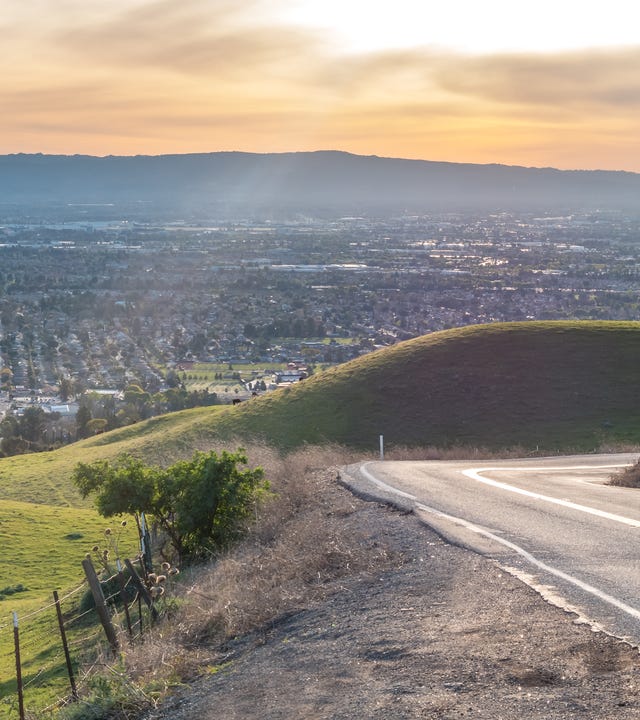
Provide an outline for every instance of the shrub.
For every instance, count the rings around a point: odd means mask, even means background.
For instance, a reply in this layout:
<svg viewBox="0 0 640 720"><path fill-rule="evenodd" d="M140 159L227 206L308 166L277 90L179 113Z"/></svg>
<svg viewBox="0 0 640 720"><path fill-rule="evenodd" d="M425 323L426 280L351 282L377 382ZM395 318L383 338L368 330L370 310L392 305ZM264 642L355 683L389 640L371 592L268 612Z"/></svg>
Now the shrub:
<svg viewBox="0 0 640 720"><path fill-rule="evenodd" d="M610 477L608 484L613 486L628 487L640 487L640 462L626 468Z"/></svg>
<svg viewBox="0 0 640 720"><path fill-rule="evenodd" d="M262 468L240 468L248 462L243 450L239 449L236 453L196 452L191 460L178 462L165 469L155 466L148 466L130 455L122 455L113 463L103 460L88 464L80 463L74 468L73 479L84 498L95 493L98 512L105 517L123 514L150 514L168 537L179 559L196 558L213 555L224 549L244 532L246 519L250 516L257 502L269 490Z"/></svg>

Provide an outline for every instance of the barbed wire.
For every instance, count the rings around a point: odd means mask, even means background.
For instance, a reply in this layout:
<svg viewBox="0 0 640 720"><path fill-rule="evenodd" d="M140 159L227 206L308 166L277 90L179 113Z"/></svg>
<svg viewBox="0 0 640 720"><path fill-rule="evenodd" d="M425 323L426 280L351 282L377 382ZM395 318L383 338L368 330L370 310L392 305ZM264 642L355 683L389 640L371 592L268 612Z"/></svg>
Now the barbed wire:
<svg viewBox="0 0 640 720"><path fill-rule="evenodd" d="M32 712L47 711L40 702L45 701L51 710L69 701L73 678L70 679L62 639L54 630L54 618L60 611L59 618L66 636L66 648L82 669L80 682L76 679L76 688L87 689L87 683L98 667L104 664L105 636L98 622L88 622L84 628L81 623L97 612L94 604L86 608L85 598L78 598L79 593L88 593L89 585L86 580L59 597L55 595L53 600L20 615L8 615L0 619L0 663L8 670L12 665L11 661L20 650L22 670L22 688L33 704ZM113 622L119 633L127 636L130 644L143 639L144 618L148 616L148 608L141 603L141 594L134 582L134 578L128 570L122 570L99 580L103 591L112 589L111 583L118 580L118 589L103 597L109 607ZM17 631L18 646L11 647L10 634L1 632L12 628ZM48 692L44 694L40 691L46 687Z"/></svg>
<svg viewBox="0 0 640 720"><path fill-rule="evenodd" d="M39 608L29 613L19 616L19 620L23 621L37 616L41 614L45 611L56 606L55 600Z"/></svg>
<svg viewBox="0 0 640 720"><path fill-rule="evenodd" d="M98 630L93 633L93 634L72 640L68 640L69 647L75 647L85 645L89 641L98 638L102 636L102 631Z"/></svg>
<svg viewBox="0 0 640 720"><path fill-rule="evenodd" d="M67 594L59 598L59 602L61 603L74 595L81 590L85 590L87 586L86 580L80 585L72 590L67 592Z"/></svg>

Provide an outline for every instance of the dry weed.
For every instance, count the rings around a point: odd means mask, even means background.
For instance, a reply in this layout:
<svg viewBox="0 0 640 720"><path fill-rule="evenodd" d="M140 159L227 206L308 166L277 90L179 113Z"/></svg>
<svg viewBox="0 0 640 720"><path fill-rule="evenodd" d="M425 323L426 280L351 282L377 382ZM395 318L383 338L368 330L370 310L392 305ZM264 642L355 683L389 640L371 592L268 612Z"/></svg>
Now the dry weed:
<svg viewBox="0 0 640 720"><path fill-rule="evenodd" d="M385 459L398 461L405 460L481 460L501 458L505 459L525 457L532 455L531 451L523 447L518 446L498 451L493 449L481 447L458 446L444 447L430 446L424 447L392 446L385 451Z"/></svg>
<svg viewBox="0 0 640 720"><path fill-rule="evenodd" d="M602 453L640 453L640 446L636 443L603 443L598 447L597 452Z"/></svg>
<svg viewBox="0 0 640 720"><path fill-rule="evenodd" d="M540 450L532 450L523 446L515 446L498 450L481 447L460 446L442 447L433 446L421 447L393 446L385 449L385 460L479 460L523 458L542 455L546 456L559 455L583 454L585 450L580 448L572 449L566 448L562 450L552 451L548 449ZM604 443L593 450L599 453L627 453L640 452L640 447L636 444L612 443Z"/></svg>
<svg viewBox="0 0 640 720"><path fill-rule="evenodd" d="M274 494L258 509L254 524L244 541L223 557L181 576L184 589L172 618L163 623L143 645L128 652L126 658L127 667L134 677L146 677L155 684L173 679L184 680L206 665L226 639L260 628L287 612L299 609L330 592L339 578L348 574L365 572L387 562L387 550L370 540L360 523L347 521L355 508L355 500L336 485L337 467L363 458L342 447L309 447L284 456L265 445L251 445L246 448L251 467L262 466Z"/></svg>
<svg viewBox="0 0 640 720"><path fill-rule="evenodd" d="M637 488L640 487L640 460L639 462L612 475L609 479L607 484L612 486Z"/></svg>

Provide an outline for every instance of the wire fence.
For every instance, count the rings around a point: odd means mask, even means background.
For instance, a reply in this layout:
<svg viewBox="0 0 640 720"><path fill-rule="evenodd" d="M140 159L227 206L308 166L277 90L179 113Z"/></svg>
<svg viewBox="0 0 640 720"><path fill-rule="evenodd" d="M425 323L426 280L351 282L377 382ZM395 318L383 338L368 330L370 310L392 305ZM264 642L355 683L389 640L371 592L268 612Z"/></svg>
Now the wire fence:
<svg viewBox="0 0 640 720"><path fill-rule="evenodd" d="M153 594L147 590L147 575L140 560L140 575L131 560L126 560L126 569L99 579L90 560L86 558L83 563L87 580L61 597L53 590L51 602L21 615L0 616L0 718L24 720L33 714L55 709L76 701L90 691L92 678L105 662L111 661L123 642L135 643L140 640L148 627L157 617Z"/></svg>

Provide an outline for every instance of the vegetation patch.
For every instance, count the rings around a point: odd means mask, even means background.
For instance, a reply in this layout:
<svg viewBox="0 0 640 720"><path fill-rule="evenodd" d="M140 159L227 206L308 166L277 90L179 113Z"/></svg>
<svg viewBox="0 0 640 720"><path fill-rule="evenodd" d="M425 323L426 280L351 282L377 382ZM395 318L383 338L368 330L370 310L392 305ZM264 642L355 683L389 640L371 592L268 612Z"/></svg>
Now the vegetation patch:
<svg viewBox="0 0 640 720"><path fill-rule="evenodd" d="M612 486L635 488L640 488L640 462L628 467L610 477L608 484Z"/></svg>
<svg viewBox="0 0 640 720"><path fill-rule="evenodd" d="M120 456L115 463L103 460L88 464L80 463L75 469L73 478L83 497L94 494L97 508L101 515L108 518L125 514L151 516L171 547L171 552L162 544L161 551L163 558L174 557L179 561L217 555L242 535L247 519L255 510L259 501L264 497L269 487L261 468L246 469L247 458L243 450L233 453L223 451L219 456L214 450L208 453L198 452L188 461L179 461L168 467L150 466L129 455Z"/></svg>
<svg viewBox="0 0 640 720"><path fill-rule="evenodd" d="M5 588L0 589L0 602L18 593L26 592L28 589L23 584L19 583L18 584L4 587Z"/></svg>

